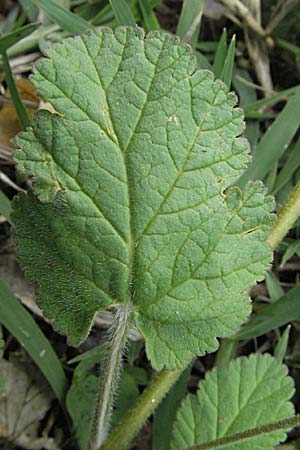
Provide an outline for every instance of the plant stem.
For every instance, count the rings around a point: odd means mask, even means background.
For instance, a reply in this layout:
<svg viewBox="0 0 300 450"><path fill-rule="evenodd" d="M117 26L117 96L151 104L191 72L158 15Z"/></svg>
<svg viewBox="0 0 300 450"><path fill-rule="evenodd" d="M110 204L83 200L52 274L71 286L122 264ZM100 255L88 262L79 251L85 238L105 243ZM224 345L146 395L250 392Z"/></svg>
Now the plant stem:
<svg viewBox="0 0 300 450"><path fill-rule="evenodd" d="M231 435L232 436L227 436L207 442L203 444L193 446L185 449L186 450L200 450L219 449L228 447L230 445L244 442L252 438L258 437L267 433L288 429L296 426L300 426L300 415L298 415L293 417L266 424L255 428Z"/></svg>
<svg viewBox="0 0 300 450"><path fill-rule="evenodd" d="M3 70L4 70L5 78L12 99L16 110L21 128L24 129L30 125L30 118L28 112L23 104L13 77L12 71L10 65L8 57L6 52L3 52L1 56L2 56Z"/></svg>
<svg viewBox="0 0 300 450"><path fill-rule="evenodd" d="M172 371L164 369L155 376L147 388L146 388L137 401L136 405L129 411L125 417L109 436L107 440L101 448L103 450L127 450L127 449L134 438L138 433L146 421L179 377L185 368L181 369L177 369Z"/></svg>
<svg viewBox="0 0 300 450"><path fill-rule="evenodd" d="M279 212L277 220L267 240L274 251L286 234L293 225L300 215L300 183L299 181L285 204Z"/></svg>
<svg viewBox="0 0 300 450"><path fill-rule="evenodd" d="M104 360L98 380L96 403L91 426L89 441L89 449L96 450L102 446L101 445L107 436L113 401L115 392L117 387L119 374L121 369L122 358L126 344L132 311L132 305L131 301L127 301L123 305L119 307L110 331L110 338L108 341Z"/></svg>

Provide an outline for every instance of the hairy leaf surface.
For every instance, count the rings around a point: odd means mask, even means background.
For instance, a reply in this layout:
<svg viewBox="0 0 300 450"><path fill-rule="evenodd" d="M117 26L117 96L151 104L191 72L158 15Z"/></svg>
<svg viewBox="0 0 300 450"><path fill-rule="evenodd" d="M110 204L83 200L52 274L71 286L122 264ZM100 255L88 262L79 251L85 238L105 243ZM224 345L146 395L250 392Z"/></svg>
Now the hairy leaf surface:
<svg viewBox="0 0 300 450"><path fill-rule="evenodd" d="M70 39L49 50L49 59L43 59L37 64L32 78L42 98L51 102L58 114L41 111L34 118L32 129L18 136L16 159L20 170L33 175L35 179L33 193L19 196L14 205L15 236L22 265L31 279L37 284L39 303L48 317L54 319L56 328L69 336L69 344L77 345L86 337L96 311L131 300L134 305L134 320L137 327L145 336L147 353L155 368L181 366L194 354L202 354L217 348L217 337L231 335L246 318L250 309L247 289L262 277L271 257L269 248L263 241L272 221L272 200L266 196L260 184L249 184L243 193L234 188L224 191L244 172L248 159L248 146L244 138L237 138L243 131L243 113L235 107L236 99L220 81L214 81L211 72L196 70L190 47L180 44L177 38L163 32L151 32L146 37L141 29L122 27L114 31L104 28Z"/></svg>
<svg viewBox="0 0 300 450"><path fill-rule="evenodd" d="M287 376L287 368L269 355L253 355L249 357L242 357L232 362L228 366L215 369L207 374L204 381L200 382L197 396L189 394L183 402L174 425L172 449L179 450L237 433L278 420L290 417L294 414L293 404L288 400L292 397L294 390L292 378ZM231 445L226 444L226 450L273 450L274 446L285 439L286 435L284 431L278 431Z"/></svg>

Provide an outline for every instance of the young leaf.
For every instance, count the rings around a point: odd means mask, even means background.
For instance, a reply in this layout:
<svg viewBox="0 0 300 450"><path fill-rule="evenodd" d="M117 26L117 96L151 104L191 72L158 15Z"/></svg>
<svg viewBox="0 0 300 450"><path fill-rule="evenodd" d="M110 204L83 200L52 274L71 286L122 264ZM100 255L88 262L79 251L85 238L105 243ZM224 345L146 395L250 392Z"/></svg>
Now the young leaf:
<svg viewBox="0 0 300 450"><path fill-rule="evenodd" d="M294 320L300 320L300 287L295 287L289 291L274 303L269 304L261 311L253 316L247 324L245 324L237 335L238 340L253 338L260 336L274 329L285 325Z"/></svg>
<svg viewBox="0 0 300 450"><path fill-rule="evenodd" d="M135 19L126 1L127 0L110 0L110 3L112 7L115 16L119 25L129 25L134 27L136 24Z"/></svg>
<svg viewBox="0 0 300 450"><path fill-rule="evenodd" d="M287 418L293 415L293 405L289 401L294 391L292 379L287 376L287 368L268 354L240 358L230 363L227 367L215 369L207 373L204 381L200 382L197 396L189 394L179 410L173 431L173 438L172 449L179 450L227 436L243 431L277 420ZM269 450L285 438L286 434L282 431L277 431L230 445L226 444L226 450Z"/></svg>
<svg viewBox="0 0 300 450"><path fill-rule="evenodd" d="M21 262L31 280L37 284L39 303L47 316L55 320L55 328L68 335L70 344L77 345L86 337L95 314L99 309L132 301L135 325L145 337L147 354L156 370L165 366L172 368L184 365L193 355L215 350L218 345L216 337L232 335L250 312L247 290L255 281L262 278L271 258L271 252L264 239L273 221L270 211L274 205L259 183L249 184L243 194L237 187L226 190L241 174L248 160L248 146L244 139L235 137L243 131L243 113L235 107L236 99L220 81L214 81L211 73L197 70L189 47L180 44L175 37L156 31L145 36L141 29L122 27L113 32L107 28L68 40L49 51L49 59L43 59L36 66L33 79L41 97L51 102L58 114L41 111L35 115L31 131L19 134L16 158L20 170L35 176L34 193L18 196L14 203L14 233Z"/></svg>

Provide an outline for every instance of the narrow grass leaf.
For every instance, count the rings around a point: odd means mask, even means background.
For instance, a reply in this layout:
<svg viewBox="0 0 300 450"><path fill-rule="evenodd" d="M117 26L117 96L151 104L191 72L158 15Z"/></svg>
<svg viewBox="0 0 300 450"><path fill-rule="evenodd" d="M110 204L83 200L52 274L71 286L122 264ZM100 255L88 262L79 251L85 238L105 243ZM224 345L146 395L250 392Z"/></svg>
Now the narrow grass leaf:
<svg viewBox="0 0 300 450"><path fill-rule="evenodd" d="M224 64L223 71L222 70L221 78L228 88L229 89L231 85L233 72L234 65L235 49L235 44L236 40L235 35L234 35L231 40L227 53Z"/></svg>
<svg viewBox="0 0 300 450"><path fill-rule="evenodd" d="M0 278L0 323L19 341L35 362L51 386L61 404L63 406L68 383L64 371L60 362L50 343L40 329L31 316Z"/></svg>
<svg viewBox="0 0 300 450"><path fill-rule="evenodd" d="M294 174L300 166L300 157L299 159L300 151L300 137L294 145L285 163L281 169L276 179L275 185L272 192L273 195L277 194L286 184L290 181Z"/></svg>
<svg viewBox="0 0 300 450"><path fill-rule="evenodd" d="M37 19L38 15L38 11L37 7L33 4L31 0L19 0L19 2L25 11L30 21L34 21Z"/></svg>
<svg viewBox="0 0 300 450"><path fill-rule="evenodd" d="M149 0L138 0L139 5L141 10L144 23L146 31L155 30L161 29L160 28L160 26L155 14L154 13L150 3L149 4Z"/></svg>
<svg viewBox="0 0 300 450"><path fill-rule="evenodd" d="M190 43L192 47L195 47L197 42L200 29L201 20L203 12L204 2L203 0L184 0L176 32L177 35L183 40Z"/></svg>
<svg viewBox="0 0 300 450"><path fill-rule="evenodd" d="M245 114L256 111L261 108L267 106L271 106L282 100L286 99L292 95L294 95L299 90L300 86L298 85L285 90L284 90L269 97L261 99L255 102L253 102L247 105L244 105L243 109L244 107Z"/></svg>
<svg viewBox="0 0 300 450"><path fill-rule="evenodd" d="M43 10L47 17L50 19L64 30L69 32L73 34L79 34L94 27L84 19L67 10L61 6L57 4L52 0L32 0L33 3L38 7Z"/></svg>
<svg viewBox="0 0 300 450"><path fill-rule="evenodd" d="M271 302L275 302L281 298L284 294L285 293L282 287L281 286L279 281L277 277L273 272L269 272L266 277L266 283Z"/></svg>
<svg viewBox="0 0 300 450"><path fill-rule="evenodd" d="M292 289L284 295L276 302L266 306L262 311L253 316L247 324L243 326L239 333L237 334L237 338L241 340L254 338L262 335L272 330L287 324L292 321L300 319L300 288L297 287Z"/></svg>
<svg viewBox="0 0 300 450"><path fill-rule="evenodd" d="M11 206L10 201L5 194L1 191L0 192L0 214L2 214L9 222L10 220Z"/></svg>
<svg viewBox="0 0 300 450"><path fill-rule="evenodd" d="M282 362L285 357L287 351L289 338L291 327L291 325L288 325L279 339L275 348L274 353L274 357L280 362Z"/></svg>
<svg viewBox="0 0 300 450"><path fill-rule="evenodd" d="M238 183L239 187L244 187L249 180L261 180L265 177L276 160L278 160L283 154L300 125L300 90L298 90L296 94L291 98L264 135L257 146L253 155L253 159L244 175L240 179Z"/></svg>
<svg viewBox="0 0 300 450"><path fill-rule="evenodd" d="M220 78L222 73L226 57L227 51L227 30L224 28L220 39L218 45L213 64L213 71L216 77L216 78Z"/></svg>
<svg viewBox="0 0 300 450"><path fill-rule="evenodd" d="M23 27L8 33L0 37L0 53L4 52L10 47L22 39L30 34L36 29L38 24L37 23L33 23L33 24L26 25Z"/></svg>
<svg viewBox="0 0 300 450"><path fill-rule="evenodd" d="M119 24L120 25L126 25L135 27L136 26L136 22L134 17L126 1L124 0L110 0L110 3L112 7L115 17Z"/></svg>
<svg viewBox="0 0 300 450"><path fill-rule="evenodd" d="M193 364L190 364L183 372L177 381L160 404L157 409L154 415L153 426L152 450L169 450L171 445L172 431L177 412L184 397L186 391L187 385L191 370Z"/></svg>
<svg viewBox="0 0 300 450"><path fill-rule="evenodd" d="M289 259L295 255L295 254L300 255L300 240L295 240L297 241L294 241L288 246L283 255L282 260L280 266L283 267Z"/></svg>

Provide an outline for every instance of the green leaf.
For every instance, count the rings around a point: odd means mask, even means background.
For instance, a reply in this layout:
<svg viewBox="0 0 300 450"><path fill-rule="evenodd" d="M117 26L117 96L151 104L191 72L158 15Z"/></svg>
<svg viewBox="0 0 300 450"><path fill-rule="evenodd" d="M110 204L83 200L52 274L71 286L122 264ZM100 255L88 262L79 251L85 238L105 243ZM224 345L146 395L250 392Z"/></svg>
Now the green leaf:
<svg viewBox="0 0 300 450"><path fill-rule="evenodd" d="M0 214L1 214L9 221L10 221L11 205L10 201L6 195L1 191L0 192Z"/></svg>
<svg viewBox="0 0 300 450"><path fill-rule="evenodd" d="M272 272L268 272L266 278L266 284L269 294L271 302L275 302L279 299L284 295L284 291L282 287L281 286L280 282L276 275Z"/></svg>
<svg viewBox="0 0 300 450"><path fill-rule="evenodd" d="M213 64L213 71L215 75L216 78L220 78L222 73L226 57L227 51L227 30L224 28L220 39L218 43L218 45L215 56Z"/></svg>
<svg viewBox="0 0 300 450"><path fill-rule="evenodd" d="M115 16L119 25L126 25L134 27L136 24L135 18L131 12L126 0L110 0L110 3L112 7Z"/></svg>
<svg viewBox="0 0 300 450"><path fill-rule="evenodd" d="M176 32L176 34L186 42L189 42L195 48L198 39L200 28L201 20L203 12L204 2L203 0L184 0Z"/></svg>
<svg viewBox="0 0 300 450"><path fill-rule="evenodd" d="M230 88L232 80L232 76L234 67L235 47L235 35L234 35L231 40L228 49L224 64L223 70L222 71L221 78L227 86L229 88Z"/></svg>
<svg viewBox="0 0 300 450"><path fill-rule="evenodd" d="M63 29L73 34L78 34L94 27L91 24L79 16L69 11L52 0L32 0L32 2L38 7L43 10L47 17Z"/></svg>
<svg viewBox="0 0 300 450"><path fill-rule="evenodd" d="M138 0L138 3L141 9L142 15L144 21L145 27L147 31L154 30L159 30L160 26L155 14L153 11L153 8L150 3L149 0Z"/></svg>
<svg viewBox="0 0 300 450"><path fill-rule="evenodd" d="M177 37L155 31L145 36L141 29L122 27L113 32L106 28L64 42L49 51L49 59L43 59L37 65L32 79L41 97L51 102L58 114L41 111L36 114L30 131L20 134L17 140L18 150L15 155L20 170L35 176L34 192L18 196L13 205L14 234L21 262L28 276L37 286L38 301L47 317L54 319L55 328L68 336L70 345L78 345L89 332L96 311L125 302L130 297L134 305L134 324L146 338L146 351L155 368L183 366L194 355L214 351L218 345L217 337L231 336L250 313L250 305L247 291L254 282L262 279L271 259L271 252L264 240L273 222L273 202L260 183L249 184L243 194L238 188L227 189L242 173L248 160L248 146L244 139L235 137L243 131L243 113L235 107L236 97L228 92L222 82L214 81L211 72L196 70L189 46L179 45Z"/></svg>
<svg viewBox="0 0 300 450"><path fill-rule="evenodd" d="M154 414L153 422L152 441L152 450L169 450L170 448L172 434L172 430L176 415L186 391L188 381L193 364L189 364L175 384L169 391L166 396L159 405Z"/></svg>
<svg viewBox="0 0 300 450"><path fill-rule="evenodd" d="M295 254L299 255L300 253L300 240L296 240L289 244L284 253L282 257L282 260L280 266L283 267L289 259L295 255Z"/></svg>
<svg viewBox="0 0 300 450"><path fill-rule="evenodd" d="M247 324L245 324L237 335L238 340L253 338L260 336L272 330L287 324L292 321L300 319L300 288L296 286L274 303L270 304L265 307L258 313L254 315Z"/></svg>
<svg viewBox="0 0 300 450"><path fill-rule="evenodd" d="M238 182L239 186L243 187L250 180L263 179L267 174L274 163L282 156L299 127L300 125L300 110L299 106L300 102L300 90L297 90L296 94L290 99L283 110L278 115L276 119L263 136L259 143L256 147L253 155L253 159L248 169Z"/></svg>
<svg viewBox="0 0 300 450"><path fill-rule="evenodd" d="M103 346L97 346L92 352L86 352L87 354L78 365L75 370L73 376L72 384L67 396L66 403L67 408L73 421L74 430L79 446L80 450L87 450L90 425L93 410L92 406L96 400L98 382L97 381L97 373L101 370L99 365L103 357ZM112 427L118 422L135 402L139 394L139 385L144 384L144 380L138 380L143 377L144 373L143 369L136 367L126 367L121 374L118 391L118 401L112 417ZM138 370L136 374L134 369ZM140 375L141 371L142 377Z"/></svg>
<svg viewBox="0 0 300 450"><path fill-rule="evenodd" d="M68 382L63 370L62 366L58 358L51 345L31 316L27 311L7 287L1 279L0 282L0 322L21 344L29 354L43 373L45 377L51 386L61 404L64 405L64 401Z"/></svg>
<svg viewBox="0 0 300 450"><path fill-rule="evenodd" d="M296 172L300 165L300 160L299 156L300 148L300 138L298 138L291 151L284 165L281 169L278 175L277 174L275 185L272 191L274 195L278 193L293 177L294 173Z"/></svg>
<svg viewBox="0 0 300 450"><path fill-rule="evenodd" d="M292 403L288 401L294 393L293 380L287 376L287 368L269 355L264 355L252 355L240 358L232 362L226 367L217 368L207 373L204 381L200 382L197 396L189 394L178 412L176 424L174 424L172 449L179 450L227 436L263 425L273 421L291 417L294 411ZM286 435L284 431L276 431L262 436L253 438L246 441L224 446L228 450L271 450L277 444L285 439Z"/></svg>
<svg viewBox="0 0 300 450"><path fill-rule="evenodd" d="M13 45L19 41L33 32L37 27L37 23L33 23L33 24L26 25L23 27L10 32L0 37L0 53L4 52Z"/></svg>

